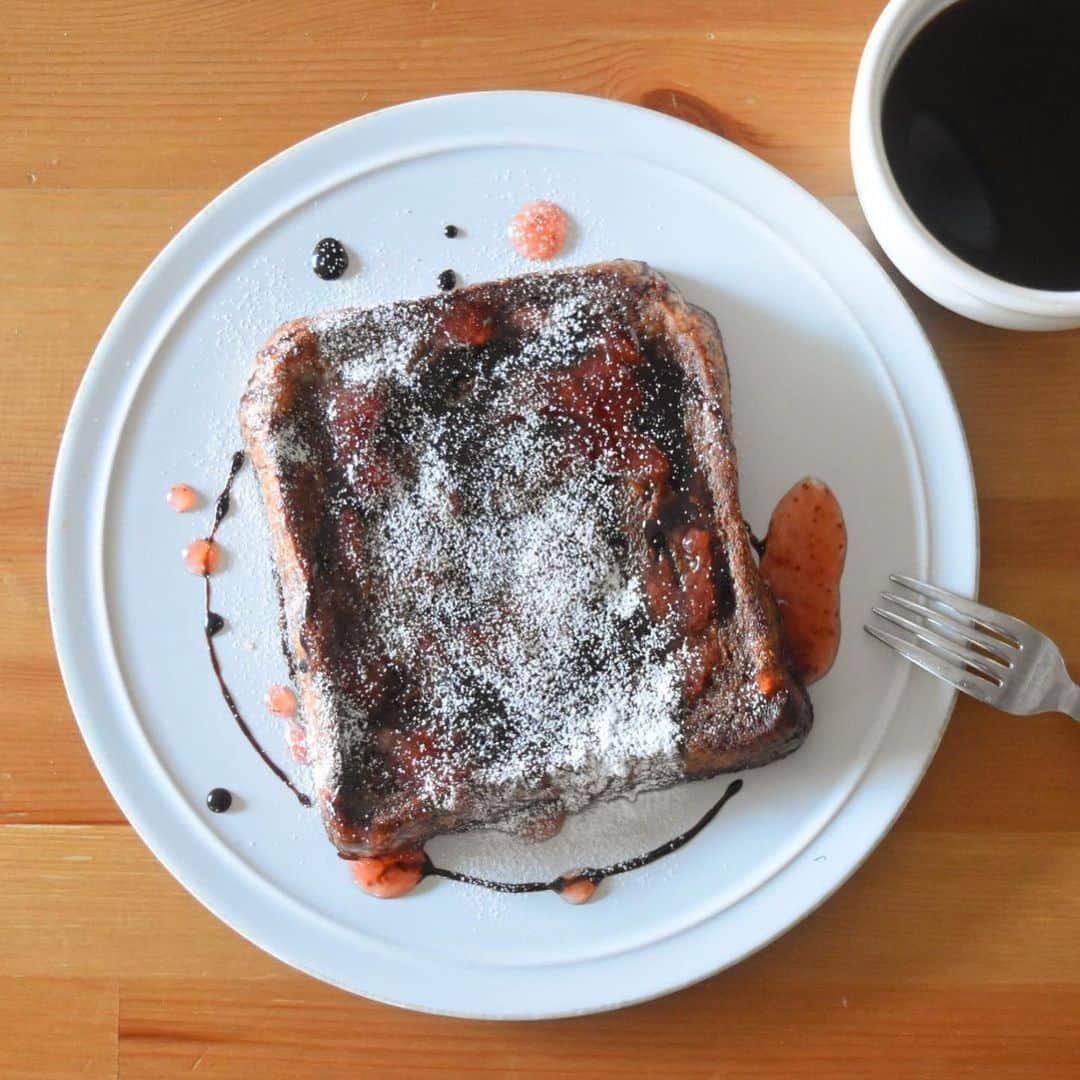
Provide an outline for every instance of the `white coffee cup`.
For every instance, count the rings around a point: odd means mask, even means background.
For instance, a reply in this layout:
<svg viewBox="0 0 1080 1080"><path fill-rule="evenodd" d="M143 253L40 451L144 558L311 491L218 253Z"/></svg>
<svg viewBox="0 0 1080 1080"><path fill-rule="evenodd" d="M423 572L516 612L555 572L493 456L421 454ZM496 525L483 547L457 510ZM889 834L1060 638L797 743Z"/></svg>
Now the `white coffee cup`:
<svg viewBox="0 0 1080 1080"><path fill-rule="evenodd" d="M855 85L850 124L850 151L856 189L867 221L883 250L906 278L941 305L976 321L1004 328L1030 330L1061 330L1080 327L1080 291L1052 291L1019 286L978 270L945 247L924 226L909 207L896 182L886 156L882 128L882 109L885 90L896 63L915 36L930 20L957 0L891 0L882 12L864 48Z"/></svg>

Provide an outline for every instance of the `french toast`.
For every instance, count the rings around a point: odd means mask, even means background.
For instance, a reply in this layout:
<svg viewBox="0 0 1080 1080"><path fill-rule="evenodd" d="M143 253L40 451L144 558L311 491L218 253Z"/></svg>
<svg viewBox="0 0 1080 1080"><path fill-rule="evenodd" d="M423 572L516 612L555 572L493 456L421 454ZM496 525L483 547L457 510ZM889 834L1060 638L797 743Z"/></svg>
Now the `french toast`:
<svg viewBox="0 0 1080 1080"><path fill-rule="evenodd" d="M810 702L787 657L776 606L759 573L739 504L728 370L717 324L645 264L616 261L469 286L448 294L302 318L283 326L258 355L240 408L242 431L264 495L281 598L284 648L299 698L319 805L332 840L344 856L382 855L451 831L489 826L541 838L557 829L564 816L596 802L764 764L801 746L813 720Z"/></svg>

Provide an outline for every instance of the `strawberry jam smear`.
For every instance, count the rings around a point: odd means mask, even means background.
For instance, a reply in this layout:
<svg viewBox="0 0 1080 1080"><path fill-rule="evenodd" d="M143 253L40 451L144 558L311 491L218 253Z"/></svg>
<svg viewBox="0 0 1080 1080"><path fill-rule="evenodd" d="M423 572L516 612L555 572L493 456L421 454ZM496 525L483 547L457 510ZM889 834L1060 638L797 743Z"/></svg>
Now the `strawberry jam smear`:
<svg viewBox="0 0 1080 1080"><path fill-rule="evenodd" d="M720 656L712 624L718 605L716 586L717 565L710 526L713 512L712 501L703 477L696 473L677 488L672 483L673 463L648 433L652 428L644 417L655 404L645 386L647 359L634 335L609 331L602 343L573 367L556 374L549 388L550 411L571 416L579 424L578 447L589 459L608 459L632 492L645 503L646 517L655 521L656 530L644 576L646 603L653 619L664 619L674 611L682 614L691 661L684 685L690 701L704 692ZM656 356L653 366L671 362ZM661 524L661 518L670 518L675 524Z"/></svg>
<svg viewBox="0 0 1080 1080"><path fill-rule="evenodd" d="M822 481L808 477L798 482L781 498L771 517L760 569L776 600L795 667L805 683L810 684L822 678L832 666L838 650L841 630L839 588L847 550L846 528L839 503L832 491Z"/></svg>

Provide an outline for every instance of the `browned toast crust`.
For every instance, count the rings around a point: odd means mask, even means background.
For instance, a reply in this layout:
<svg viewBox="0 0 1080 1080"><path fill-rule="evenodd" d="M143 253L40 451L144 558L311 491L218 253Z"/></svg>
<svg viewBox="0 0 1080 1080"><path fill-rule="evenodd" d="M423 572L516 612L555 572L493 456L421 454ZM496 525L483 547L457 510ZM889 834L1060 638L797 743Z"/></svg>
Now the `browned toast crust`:
<svg viewBox="0 0 1080 1080"><path fill-rule="evenodd" d="M258 355L240 408L243 436L263 489L281 595L286 653L298 692L321 809L333 842L346 854L378 854L452 830L487 826L535 832L592 802L767 763L801 746L812 722L812 708L786 657L776 608L757 566L739 505L728 371L717 324L644 264L620 261L472 286L448 295L297 320L281 328ZM415 509L433 431L459 435L447 475L467 486L474 473L489 478L495 408L509 432L537 431L537 456L554 446L576 448L583 461L556 464L568 472L531 497L529 512L563 498L585 526L621 533L602 566L622 580L628 603L643 595L626 648L636 667L601 644L588 691L565 721L582 729L563 740L560 716L535 710L555 702L596 645L585 642L535 701L519 699L501 660L508 645L491 632L490 619L465 626L479 656L492 656L492 679L455 711L446 702L452 665L470 661L445 626L461 627L435 601L479 580L473 570L446 563L439 578L413 549L396 553L427 575L410 583L394 573L387 526ZM601 438L581 419L582 396L598 387L633 418L652 407L632 379L647 387L658 371L676 387L648 432L616 433L605 405L589 414L603 429ZM707 531L713 595L707 618L688 607L696 557L684 554ZM410 596L444 637L409 632L398 654L385 612L409 611ZM605 693L604 683L629 672L643 681L635 693L657 711L658 737L625 697ZM490 524L453 490L448 528ZM521 404L525 420L505 404L519 383L564 405ZM652 600L653 563L664 563L668 593ZM471 402L505 371L510 373L489 406ZM675 672L680 686L660 702L653 684ZM620 454L651 462L652 479L616 460ZM585 495L595 487L607 511L592 521ZM658 533L656 523L677 503L681 519ZM670 476L654 459L657 445L669 456ZM440 533L414 538L439 550ZM423 425L408 427L420 407L428 410ZM536 666L531 655L523 666L525 685ZM538 566L554 557L542 546ZM557 560L552 574L572 572Z"/></svg>

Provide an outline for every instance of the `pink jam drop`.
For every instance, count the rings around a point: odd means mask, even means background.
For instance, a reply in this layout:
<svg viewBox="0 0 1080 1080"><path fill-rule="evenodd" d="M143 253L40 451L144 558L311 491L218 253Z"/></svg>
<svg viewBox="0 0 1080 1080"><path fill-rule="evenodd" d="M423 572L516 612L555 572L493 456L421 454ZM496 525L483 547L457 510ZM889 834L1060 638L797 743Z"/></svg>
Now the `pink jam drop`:
<svg viewBox="0 0 1080 1080"><path fill-rule="evenodd" d="M270 712L280 717L289 718L295 717L298 708L296 695L291 688L281 685L275 685L268 690L265 696L265 705Z"/></svg>
<svg viewBox="0 0 1080 1080"><path fill-rule="evenodd" d="M588 901L594 894L598 884L590 878L579 873L571 872L561 876L556 891L561 898L572 905L579 905Z"/></svg>
<svg viewBox="0 0 1080 1080"><path fill-rule="evenodd" d="M515 250L525 258L536 261L547 261L558 255L565 245L569 230L569 219L564 210L552 201L538 200L527 203L513 216L509 228L509 238Z"/></svg>
<svg viewBox="0 0 1080 1080"><path fill-rule="evenodd" d="M371 896L384 899L393 899L406 895L423 879L426 857L421 849L410 849L386 855L361 858L350 861L350 869L356 884Z"/></svg>
<svg viewBox="0 0 1080 1080"><path fill-rule="evenodd" d="M198 502L198 493L191 485L181 483L170 486L166 498L167 505L177 513L186 513L195 508Z"/></svg>
<svg viewBox="0 0 1080 1080"><path fill-rule="evenodd" d="M214 573L220 563L221 553L219 545L213 540L202 538L194 541L182 550L182 555L186 568L192 573L204 577Z"/></svg>

